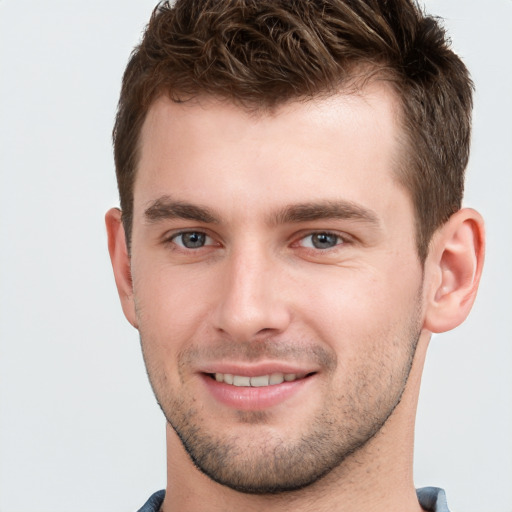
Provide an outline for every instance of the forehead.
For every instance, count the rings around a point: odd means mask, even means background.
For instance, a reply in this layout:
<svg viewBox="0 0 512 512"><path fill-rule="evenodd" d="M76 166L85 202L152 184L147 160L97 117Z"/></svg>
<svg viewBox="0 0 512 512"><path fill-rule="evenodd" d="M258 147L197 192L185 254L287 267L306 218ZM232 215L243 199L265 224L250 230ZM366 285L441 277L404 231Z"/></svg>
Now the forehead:
<svg viewBox="0 0 512 512"><path fill-rule="evenodd" d="M225 101L204 97L177 104L166 97L160 97L150 108L141 133L140 161L134 189L134 210L165 194L175 196L177 192L183 200L225 207L236 198L244 197L247 204L259 208L263 199L267 208L288 201L297 202L339 198L327 196L348 195L347 200L371 202L376 192L385 194L387 189L398 186L394 174L399 154L399 103L391 88L383 82L374 82L360 92L338 93L327 97L286 103L272 111L250 112Z"/></svg>

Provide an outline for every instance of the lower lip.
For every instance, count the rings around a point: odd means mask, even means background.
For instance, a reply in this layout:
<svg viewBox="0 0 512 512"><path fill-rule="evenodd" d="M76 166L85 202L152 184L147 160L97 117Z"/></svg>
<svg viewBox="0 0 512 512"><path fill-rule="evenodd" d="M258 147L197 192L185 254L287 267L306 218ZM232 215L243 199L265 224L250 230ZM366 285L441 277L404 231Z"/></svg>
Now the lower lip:
<svg viewBox="0 0 512 512"><path fill-rule="evenodd" d="M219 382L204 373L203 380L211 395L219 402L229 407L239 410L263 410L280 404L291 398L311 382L313 376L307 377L290 382L285 382L276 385L260 387L239 387Z"/></svg>

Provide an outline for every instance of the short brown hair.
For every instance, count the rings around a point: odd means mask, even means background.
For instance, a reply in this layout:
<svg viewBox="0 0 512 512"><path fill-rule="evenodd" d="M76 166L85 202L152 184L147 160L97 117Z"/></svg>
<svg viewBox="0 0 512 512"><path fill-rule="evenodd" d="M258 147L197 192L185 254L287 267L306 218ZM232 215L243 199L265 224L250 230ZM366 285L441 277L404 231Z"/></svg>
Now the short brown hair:
<svg viewBox="0 0 512 512"><path fill-rule="evenodd" d="M209 95L229 100L247 109L271 108L292 99L306 99L337 92L352 79L354 69L367 69L391 82L401 100L404 155L396 176L412 195L416 215L418 255L423 262L428 252L428 245L434 231L461 207L465 169L469 155L472 101L472 83L465 65L451 49L444 30L438 19L425 14L414 0L177 0L174 6L169 2L160 3L154 10L141 42L133 51L125 72L113 134L115 163L124 225L129 246L133 209L133 187L138 164L140 132L148 110L156 98L164 94L178 102L199 95Z"/></svg>

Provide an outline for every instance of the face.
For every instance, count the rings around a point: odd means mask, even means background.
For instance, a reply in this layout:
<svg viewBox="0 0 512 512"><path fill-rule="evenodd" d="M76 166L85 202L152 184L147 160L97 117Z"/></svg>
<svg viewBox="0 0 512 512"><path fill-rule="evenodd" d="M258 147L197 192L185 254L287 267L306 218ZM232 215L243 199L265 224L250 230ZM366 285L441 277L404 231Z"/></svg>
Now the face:
<svg viewBox="0 0 512 512"><path fill-rule="evenodd" d="M404 391L421 326L422 271L415 245L413 208L407 192L393 179L398 157L397 103L391 92L377 83L360 93L285 105L273 113L250 114L234 106L208 98L178 105L163 97L153 105L143 126L140 164L135 185L131 264L133 284L132 308L125 308L128 318L140 331L144 356L153 389L167 419L198 468L218 482L243 492L266 493L295 489L309 485L345 462L348 455L362 449L392 414Z"/></svg>

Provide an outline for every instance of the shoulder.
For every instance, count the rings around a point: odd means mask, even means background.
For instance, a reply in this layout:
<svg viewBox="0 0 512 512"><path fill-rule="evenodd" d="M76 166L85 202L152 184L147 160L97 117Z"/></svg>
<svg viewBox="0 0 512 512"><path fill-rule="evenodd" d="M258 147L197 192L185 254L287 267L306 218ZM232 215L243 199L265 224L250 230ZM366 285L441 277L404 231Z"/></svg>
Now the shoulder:
<svg viewBox="0 0 512 512"><path fill-rule="evenodd" d="M165 495L165 490L160 490L151 495L151 496L147 501L137 512L159 512L161 506L163 502Z"/></svg>
<svg viewBox="0 0 512 512"><path fill-rule="evenodd" d="M416 490L419 502L423 509L429 512L450 512L448 508L446 496L444 490L436 487L425 487Z"/></svg>

